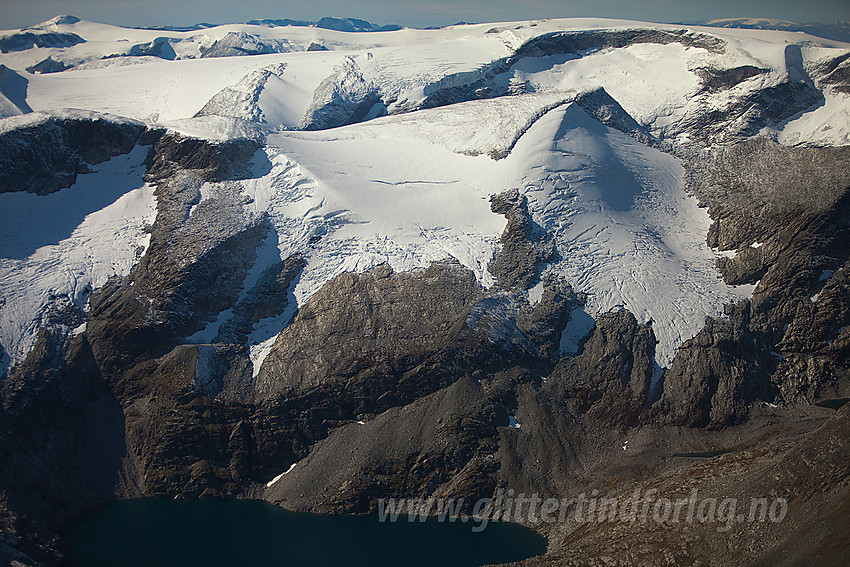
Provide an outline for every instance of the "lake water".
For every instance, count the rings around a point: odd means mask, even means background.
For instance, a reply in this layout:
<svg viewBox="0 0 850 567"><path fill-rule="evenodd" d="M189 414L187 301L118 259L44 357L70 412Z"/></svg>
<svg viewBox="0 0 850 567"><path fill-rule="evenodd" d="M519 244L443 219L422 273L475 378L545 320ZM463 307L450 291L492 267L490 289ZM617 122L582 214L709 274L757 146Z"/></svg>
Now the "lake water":
<svg viewBox="0 0 850 567"><path fill-rule="evenodd" d="M471 523L426 521L408 522L406 515L393 522L379 522L377 517L363 517L292 513L262 501L242 500L207 501L130 500L115 503L101 509L75 528L70 535L70 563L77 567L189 566L216 567L362 566L377 567L383 565L462 567L516 561L546 552L546 540L532 530L510 523L489 523L483 531L474 534Z"/></svg>

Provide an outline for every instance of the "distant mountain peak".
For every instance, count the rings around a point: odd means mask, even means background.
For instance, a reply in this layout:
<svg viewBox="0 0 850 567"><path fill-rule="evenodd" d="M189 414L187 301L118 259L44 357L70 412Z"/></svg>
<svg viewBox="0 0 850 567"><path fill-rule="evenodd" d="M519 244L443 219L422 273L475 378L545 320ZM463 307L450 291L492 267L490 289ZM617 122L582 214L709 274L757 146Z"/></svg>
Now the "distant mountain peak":
<svg viewBox="0 0 850 567"><path fill-rule="evenodd" d="M791 26L801 26L798 23L788 20L769 18L722 18L718 19L707 20L705 23L709 25L723 26L729 24L755 26L782 26L786 27Z"/></svg>
<svg viewBox="0 0 850 567"><path fill-rule="evenodd" d="M695 22L699 25L726 28L755 29L800 32L828 39L845 42L850 42L850 22L818 23L812 23L802 24L787 20L767 18L722 18Z"/></svg>
<svg viewBox="0 0 850 567"><path fill-rule="evenodd" d="M31 27L35 29L47 28L54 25L70 25L75 24L81 21L81 19L75 16L67 14L58 15L51 19Z"/></svg>

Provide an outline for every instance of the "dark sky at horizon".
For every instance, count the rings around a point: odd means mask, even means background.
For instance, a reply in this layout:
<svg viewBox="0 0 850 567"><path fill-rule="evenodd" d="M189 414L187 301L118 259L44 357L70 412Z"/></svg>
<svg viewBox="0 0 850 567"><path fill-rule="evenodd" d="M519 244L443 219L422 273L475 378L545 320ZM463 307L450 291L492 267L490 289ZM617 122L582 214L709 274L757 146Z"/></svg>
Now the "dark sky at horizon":
<svg viewBox="0 0 850 567"><path fill-rule="evenodd" d="M288 18L314 21L326 16L362 18L378 24L397 24L414 27L449 25L459 21L486 22L565 17L601 17L663 22L690 22L719 18L756 17L789 20L800 23L818 22L827 23L850 20L850 0L714 0L710 2L670 0L527 0L523 2L500 0L301 0L190 0L0 0L0 28L13 29L36 24L59 14L72 14L83 19L126 26L169 25L188 25L201 22L220 23L242 22L257 18Z"/></svg>

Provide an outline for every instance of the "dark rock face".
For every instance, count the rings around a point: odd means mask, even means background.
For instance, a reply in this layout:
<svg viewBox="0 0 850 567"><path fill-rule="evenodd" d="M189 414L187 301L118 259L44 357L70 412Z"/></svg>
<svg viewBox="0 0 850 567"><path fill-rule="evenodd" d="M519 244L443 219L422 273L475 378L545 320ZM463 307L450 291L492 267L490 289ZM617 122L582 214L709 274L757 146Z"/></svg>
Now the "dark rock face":
<svg viewBox="0 0 850 567"><path fill-rule="evenodd" d="M291 286L307 263L300 255L293 255L284 260L270 266L264 270L256 284L233 309L233 317L222 325L214 342L219 343L237 344L245 342L246 337L251 331L254 325L264 318L275 317L283 313L291 300L289 296Z"/></svg>
<svg viewBox="0 0 850 567"><path fill-rule="evenodd" d="M622 30L578 31L574 32L555 32L538 36L522 45L513 56L514 61L527 57L542 57L555 54L572 54L608 48L621 48L646 43L665 45L673 43L680 43L685 46L705 49L713 53L723 53L726 43L720 38L706 34L701 34L686 30L668 30L628 29Z"/></svg>
<svg viewBox="0 0 850 567"><path fill-rule="evenodd" d="M636 426L648 404L653 367L656 340L650 324L640 325L630 312L604 314L597 320L595 330L583 345L581 353L575 357L563 357L548 378L556 384L559 394L571 400L576 414L586 414L610 428Z"/></svg>
<svg viewBox="0 0 850 567"><path fill-rule="evenodd" d="M727 69L702 68L696 71L703 83L703 90L714 93L729 89L741 83L750 78L763 74L768 71L751 65L745 65Z"/></svg>
<svg viewBox="0 0 850 567"><path fill-rule="evenodd" d="M174 60L177 56L171 44L171 38L163 37L159 37L145 44L134 45L130 50L129 56L152 56L167 60Z"/></svg>
<svg viewBox="0 0 850 567"><path fill-rule="evenodd" d="M230 57L289 52L293 50L290 44L284 40L262 40L260 37L240 31L238 32L230 32L222 38L214 42L210 47L201 49L201 58L220 57Z"/></svg>
<svg viewBox="0 0 850 567"><path fill-rule="evenodd" d="M717 149L704 156L694 157L688 165L688 185L703 205L708 207L714 223L709 231L708 244L722 250L743 249L755 242L766 242L788 222L797 222L802 229L806 220L797 221L798 217L821 213L832 207L850 186L850 173L846 170L850 159L850 151L846 148L787 148L763 138L757 138L730 147ZM802 192L803 187L813 188Z"/></svg>
<svg viewBox="0 0 850 567"><path fill-rule="evenodd" d="M386 266L361 275L344 274L331 281L299 311L293 323L280 334L257 379L256 390L260 399L289 392L303 392L327 386L379 392L388 400L397 397L389 380L405 380L405 373L414 370L444 349L449 348L465 317L482 292L471 272L456 263L434 264L419 275L395 274ZM376 408L362 408L360 412L376 412ZM408 380L427 378L413 374ZM424 383L415 387L428 388Z"/></svg>
<svg viewBox="0 0 850 567"><path fill-rule="evenodd" d="M554 259L556 254L554 243L549 241L543 230L532 221L527 205L526 196L515 190L491 197L491 210L495 213L506 215L508 223L501 237L501 251L488 266L488 270L495 276L500 287L504 289L527 289L533 286L539 278L539 266Z"/></svg>
<svg viewBox="0 0 850 567"><path fill-rule="evenodd" d="M607 126L621 131L648 145L655 145L656 142L652 135L621 107L619 103L604 90L601 86L599 89L579 95L575 102L580 106L591 116Z"/></svg>
<svg viewBox="0 0 850 567"><path fill-rule="evenodd" d="M197 214L188 214L200 197L200 186L219 169L231 169L208 161L209 170L189 170L159 183L157 188L158 216L151 230L151 241L148 251L126 280L113 280L92 296L88 330L100 364L105 368L123 368L142 357L162 354L174 345L178 338L191 335L235 302L247 273L254 261L254 252L269 230L262 219L246 217L243 211L244 203L236 191L228 192L226 184L219 198L198 206ZM169 152L174 148L166 141L156 146L164 153L193 162L196 156L182 153L179 147L183 141L175 141L177 156ZM203 147L199 152L211 155L229 155L226 148ZM153 164L164 163L165 157L156 157Z"/></svg>
<svg viewBox="0 0 850 567"><path fill-rule="evenodd" d="M715 427L744 422L749 406L757 400L795 402L846 397L850 384L846 361L850 302L847 281L850 201L850 155L846 148L786 148L766 140L756 140L714 151L708 159L690 167L688 184L716 219L708 234L708 245L740 250L734 258L722 258L718 266L728 284L758 283L752 299L727 308L728 320L708 320L705 329L681 348L664 378L664 393L656 410L671 423Z"/></svg>
<svg viewBox="0 0 850 567"><path fill-rule="evenodd" d="M125 448L124 443L124 416L121 408L102 378L85 337L81 335L65 341L64 335L44 330L31 354L24 363L12 369L0 384L3 407L0 413L0 456L3 462L0 472L0 528L7 538L12 537L17 541L13 548L26 550L30 562L53 562L55 557L54 534L69 522L96 506L112 501Z"/></svg>
<svg viewBox="0 0 850 567"><path fill-rule="evenodd" d="M353 58L348 57L335 69L334 73L322 81L314 92L313 100L307 110L300 126L303 130L319 130L352 124L363 120L372 108L381 101L377 88L371 83L365 80L359 67Z"/></svg>
<svg viewBox="0 0 850 567"><path fill-rule="evenodd" d="M42 74L62 72L69 68L66 64L60 61L56 61L49 56L48 57L36 64L26 68L29 73L36 74Z"/></svg>
<svg viewBox="0 0 850 567"><path fill-rule="evenodd" d="M498 469L498 427L508 421L506 411L493 404L498 394L485 389L470 378L461 378L450 386L404 407L391 409L364 423L351 423L340 428L331 436L323 441L280 482L274 484L264 493L264 498L289 508L356 513L375 511L377 497L407 497L413 495L438 498L468 498L471 506L463 512L469 512L476 498L490 496L495 490L495 473ZM306 495L323 493L319 500ZM340 460L341 453L351 457Z"/></svg>
<svg viewBox="0 0 850 567"><path fill-rule="evenodd" d="M820 104L824 101L823 94L809 82L789 80L745 95L733 101L725 109L716 109L694 114L683 121L679 128L690 133L694 140L707 146L715 142L726 143L740 141L758 134L763 128L776 125L796 114Z"/></svg>
<svg viewBox="0 0 850 567"><path fill-rule="evenodd" d="M96 164L131 151L146 130L145 126L134 121L126 120L117 122L98 115L87 118L50 116L33 125L0 133L0 192L25 191L41 195L45 195L70 186L75 182L77 174L88 172L88 164Z"/></svg>
<svg viewBox="0 0 850 567"><path fill-rule="evenodd" d="M705 328L680 348L671 366L664 374L664 389L662 398L653 409L664 421L694 427L720 428L740 423L746 419L751 404L762 399L774 399L775 394L770 385L770 375L777 365L775 359L758 347L755 340L741 319L746 316L745 310L729 308L739 320L707 319Z"/></svg>
<svg viewBox="0 0 850 567"><path fill-rule="evenodd" d="M164 135L157 143L152 152L147 176L152 180L159 181L173 176L181 170L191 170L205 181L217 181L246 175L246 163L261 146L259 140L236 139L221 143L211 142L194 138L188 138L171 132Z"/></svg>
<svg viewBox="0 0 850 567"><path fill-rule="evenodd" d="M813 77L818 84L827 85L842 93L850 94L850 53L844 54L824 63L814 71Z"/></svg>
<svg viewBox="0 0 850 567"><path fill-rule="evenodd" d="M0 37L0 52L5 53L16 51L23 51L35 47L47 48L50 47L69 47L86 41L76 34L38 31L22 31L13 34Z"/></svg>

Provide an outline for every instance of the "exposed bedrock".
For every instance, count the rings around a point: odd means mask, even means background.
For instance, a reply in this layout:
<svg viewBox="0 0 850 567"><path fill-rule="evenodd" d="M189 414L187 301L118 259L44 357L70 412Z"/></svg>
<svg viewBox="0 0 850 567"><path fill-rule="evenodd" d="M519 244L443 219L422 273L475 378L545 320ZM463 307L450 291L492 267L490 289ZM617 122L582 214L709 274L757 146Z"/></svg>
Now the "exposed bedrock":
<svg viewBox="0 0 850 567"><path fill-rule="evenodd" d="M25 191L41 195L45 195L71 186L76 180L77 174L89 172L89 165L98 164L118 155L129 153L137 143L151 144L155 135L142 136L147 130L143 123L115 117L77 111L72 115L46 115L19 128L6 130L0 133L0 192Z"/></svg>
<svg viewBox="0 0 850 567"><path fill-rule="evenodd" d="M664 45L672 43L679 43L687 47L702 48L714 53L723 53L726 43L718 37L683 29L675 30L637 29L610 30L568 31L556 32L540 35L528 41L515 51L513 59L517 60L524 57L542 57L554 54L569 54L609 48L623 48L632 45L650 43Z"/></svg>
<svg viewBox="0 0 850 567"><path fill-rule="evenodd" d="M286 67L286 63L279 63L258 70L248 74L233 86L224 88L214 96L196 113L195 117L212 115L227 116L255 122L265 122L265 118L259 105L260 96L269 79L273 77L281 77Z"/></svg>
<svg viewBox="0 0 850 567"><path fill-rule="evenodd" d="M333 73L322 81L314 92L313 99L300 125L301 130L318 130L342 126L362 121L374 106L381 101L379 90L374 84L366 80L353 57L348 57L335 68Z"/></svg>
<svg viewBox="0 0 850 567"><path fill-rule="evenodd" d="M201 49L201 58L242 56L289 52L295 50L287 40L267 39L262 39L258 36L241 31L228 32L224 37L215 41L212 45Z"/></svg>
<svg viewBox="0 0 850 567"><path fill-rule="evenodd" d="M822 64L813 71L813 78L816 83L822 85L826 85L842 93L850 94L850 53L845 53Z"/></svg>
<svg viewBox="0 0 850 567"><path fill-rule="evenodd" d="M494 275L500 288L507 290L516 289L529 289L538 281L541 269L545 263L554 260L557 254L554 243L541 227L532 220L525 195L514 189L491 197L491 210L506 217L508 223L500 239L500 249L488 266L488 270Z"/></svg>
<svg viewBox="0 0 850 567"><path fill-rule="evenodd" d="M0 544L0 557L17 558L25 564L54 564L59 541L54 537L64 526L96 507L114 500L122 459L125 454L124 416L121 405L103 380L84 334L66 339L64 334L44 329L26 361L12 369L0 384L2 407L0 411L0 487L0 529L5 535L3 544L13 537L15 544L5 549Z"/></svg>
<svg viewBox="0 0 850 567"><path fill-rule="evenodd" d="M696 73L702 79L703 91L714 93L729 89L751 78L768 72L767 70L756 67L752 65L745 65L726 69L718 69L709 67L697 69Z"/></svg>
<svg viewBox="0 0 850 567"><path fill-rule="evenodd" d="M45 74L62 72L70 68L67 64L61 61L54 60L51 56L49 56L39 62L31 66L26 68L27 72L34 74Z"/></svg>
<svg viewBox="0 0 850 567"><path fill-rule="evenodd" d="M157 218L151 229L151 241L146 253L127 278L111 280L91 297L87 329L100 364L105 368L120 369L147 356L164 354L180 338L198 331L218 313L232 306L239 295L244 280L255 259L255 251L269 230L264 217L246 214L244 198L238 187L227 182L228 177L245 174L247 162L257 148L257 142L246 140L218 143L186 138L168 133L153 147L147 179L157 184ZM217 183L217 198L200 203L200 188L205 183Z"/></svg>
<svg viewBox="0 0 850 567"><path fill-rule="evenodd" d="M22 31L0 37L0 52L4 53L27 50L36 47L42 48L69 47L86 41L75 33L67 33L49 32L41 30L24 30Z"/></svg>
<svg viewBox="0 0 850 567"><path fill-rule="evenodd" d="M772 86L752 91L735 98L725 107L695 112L684 119L676 127L677 131L687 132L692 140L707 146L717 143L727 144L746 140L757 135L766 127L776 127L797 114L822 104L825 99L823 93L809 81L798 81L787 79Z"/></svg>
<svg viewBox="0 0 850 567"><path fill-rule="evenodd" d="M850 341L850 292L847 243L850 238L850 152L845 148L787 148L761 138L726 148L715 148L709 155L689 164L688 186L707 207L714 221L708 235L708 245L738 252L733 258L720 258L718 266L728 284L755 284L753 298L728 307L724 319L708 319L704 330L684 344L664 376L663 395L655 409L661 421L718 428L745 421L748 408L758 400L780 403L815 402L850 397L850 376L847 364Z"/></svg>

